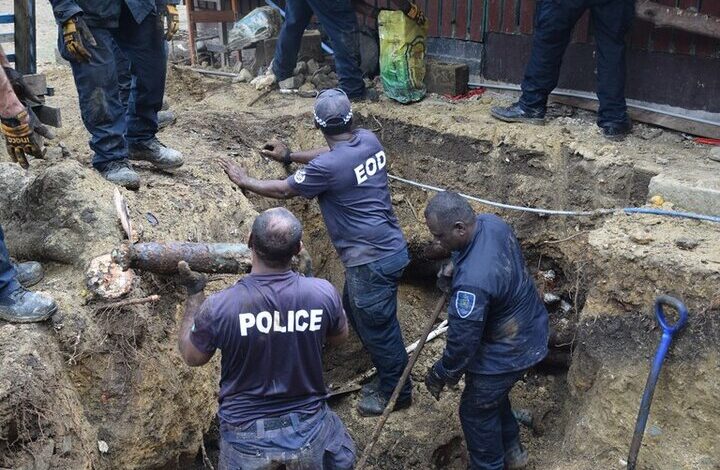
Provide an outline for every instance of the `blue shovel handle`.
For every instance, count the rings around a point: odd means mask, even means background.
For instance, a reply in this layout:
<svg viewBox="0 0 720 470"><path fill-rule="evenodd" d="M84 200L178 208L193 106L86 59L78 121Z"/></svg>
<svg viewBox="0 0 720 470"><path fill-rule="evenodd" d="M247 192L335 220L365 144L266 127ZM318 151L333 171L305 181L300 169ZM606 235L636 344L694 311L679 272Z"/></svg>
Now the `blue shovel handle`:
<svg viewBox="0 0 720 470"><path fill-rule="evenodd" d="M662 335L645 388L642 398L627 464L627 470L635 470L639 451L647 421L654 392L664 360L674 335L684 327L688 318L688 312L686 306L679 300L671 296L663 295L657 298L655 304L655 316L662 330ZM663 306L673 307L679 313L679 320L674 324L669 324L664 313Z"/></svg>

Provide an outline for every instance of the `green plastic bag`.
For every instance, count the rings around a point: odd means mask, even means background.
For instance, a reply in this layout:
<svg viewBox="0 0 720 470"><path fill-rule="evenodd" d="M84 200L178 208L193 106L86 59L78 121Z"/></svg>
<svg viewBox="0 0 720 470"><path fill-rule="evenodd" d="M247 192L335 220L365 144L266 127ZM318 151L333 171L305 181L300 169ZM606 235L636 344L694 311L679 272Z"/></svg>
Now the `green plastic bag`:
<svg viewBox="0 0 720 470"><path fill-rule="evenodd" d="M421 100L426 95L426 88L424 82L426 65L425 61L427 26L420 26L400 11L382 10L378 16L380 47L380 73L385 95L404 104Z"/></svg>

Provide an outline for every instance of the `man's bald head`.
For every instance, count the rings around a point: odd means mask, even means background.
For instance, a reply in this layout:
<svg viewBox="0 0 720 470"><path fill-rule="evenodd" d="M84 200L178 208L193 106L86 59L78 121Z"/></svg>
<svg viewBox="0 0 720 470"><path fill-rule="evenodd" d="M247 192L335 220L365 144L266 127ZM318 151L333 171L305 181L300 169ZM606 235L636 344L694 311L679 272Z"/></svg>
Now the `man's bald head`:
<svg viewBox="0 0 720 470"><path fill-rule="evenodd" d="M300 244L302 236L302 226L299 220L289 211L283 208L275 208L264 211L256 217L252 227L250 246L258 257L269 267L278 268L289 267L291 258L300 251Z"/></svg>

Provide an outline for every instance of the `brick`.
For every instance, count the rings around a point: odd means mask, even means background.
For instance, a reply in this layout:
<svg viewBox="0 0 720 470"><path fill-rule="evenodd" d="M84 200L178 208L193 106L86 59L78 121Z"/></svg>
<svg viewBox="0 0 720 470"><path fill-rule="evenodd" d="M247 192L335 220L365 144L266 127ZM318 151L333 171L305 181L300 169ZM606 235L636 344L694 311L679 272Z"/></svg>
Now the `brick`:
<svg viewBox="0 0 720 470"><path fill-rule="evenodd" d="M426 67L425 83L428 92L453 96L467 93L469 77L469 69L466 64L446 63L429 60Z"/></svg>
<svg viewBox="0 0 720 470"><path fill-rule="evenodd" d="M309 30L304 33L298 55L298 60L306 61L313 59L316 61L323 61L324 55L321 46L321 35L319 31L315 30ZM261 41L256 46L255 53L256 67L267 67L270 63L274 56L277 38L273 38Z"/></svg>

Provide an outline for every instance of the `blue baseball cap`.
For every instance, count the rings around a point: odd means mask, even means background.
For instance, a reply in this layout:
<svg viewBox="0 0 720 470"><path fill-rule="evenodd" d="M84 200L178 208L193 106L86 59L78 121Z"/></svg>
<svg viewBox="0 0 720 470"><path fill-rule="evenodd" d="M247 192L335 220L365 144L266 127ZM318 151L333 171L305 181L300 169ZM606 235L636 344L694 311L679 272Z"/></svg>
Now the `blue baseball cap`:
<svg viewBox="0 0 720 470"><path fill-rule="evenodd" d="M352 118L352 110L350 100L344 91L338 88L333 89L328 89L323 91L317 96L314 107L314 120L319 127L324 130L330 130L339 128L343 128L349 123Z"/></svg>

